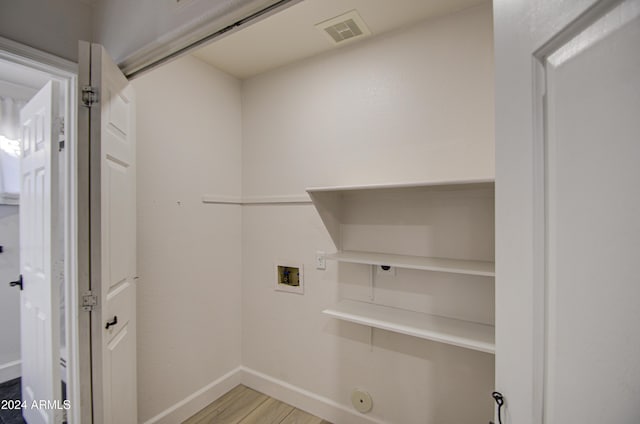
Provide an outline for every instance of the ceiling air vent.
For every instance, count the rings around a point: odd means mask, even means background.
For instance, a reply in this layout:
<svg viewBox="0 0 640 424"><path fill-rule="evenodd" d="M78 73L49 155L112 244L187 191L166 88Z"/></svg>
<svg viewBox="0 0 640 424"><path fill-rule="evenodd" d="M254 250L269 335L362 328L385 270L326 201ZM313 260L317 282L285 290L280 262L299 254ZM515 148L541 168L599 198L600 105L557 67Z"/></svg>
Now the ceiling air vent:
<svg viewBox="0 0 640 424"><path fill-rule="evenodd" d="M338 44L350 40L354 40L371 34L366 25L356 10L351 11L315 25L319 29L335 44Z"/></svg>

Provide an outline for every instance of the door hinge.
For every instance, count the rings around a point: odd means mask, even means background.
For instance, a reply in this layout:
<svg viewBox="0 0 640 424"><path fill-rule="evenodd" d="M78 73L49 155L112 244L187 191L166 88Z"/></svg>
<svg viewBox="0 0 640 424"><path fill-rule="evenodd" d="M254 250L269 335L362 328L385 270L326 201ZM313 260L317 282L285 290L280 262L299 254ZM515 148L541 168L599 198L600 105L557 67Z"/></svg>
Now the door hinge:
<svg viewBox="0 0 640 424"><path fill-rule="evenodd" d="M98 88L91 86L82 86L82 104L86 107L91 107L99 101L98 96Z"/></svg>
<svg viewBox="0 0 640 424"><path fill-rule="evenodd" d="M83 293L82 300L82 309L85 311L93 311L98 302L97 295L93 294L94 293L90 291Z"/></svg>

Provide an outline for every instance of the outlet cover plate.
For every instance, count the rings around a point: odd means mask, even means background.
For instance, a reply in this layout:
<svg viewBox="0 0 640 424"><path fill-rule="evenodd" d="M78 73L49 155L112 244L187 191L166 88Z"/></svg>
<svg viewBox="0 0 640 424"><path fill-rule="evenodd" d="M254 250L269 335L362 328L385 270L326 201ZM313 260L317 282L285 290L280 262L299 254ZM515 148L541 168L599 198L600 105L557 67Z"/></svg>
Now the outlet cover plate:
<svg viewBox="0 0 640 424"><path fill-rule="evenodd" d="M316 254L316 269L321 270L326 270L326 263L325 252L323 251L317 251Z"/></svg>

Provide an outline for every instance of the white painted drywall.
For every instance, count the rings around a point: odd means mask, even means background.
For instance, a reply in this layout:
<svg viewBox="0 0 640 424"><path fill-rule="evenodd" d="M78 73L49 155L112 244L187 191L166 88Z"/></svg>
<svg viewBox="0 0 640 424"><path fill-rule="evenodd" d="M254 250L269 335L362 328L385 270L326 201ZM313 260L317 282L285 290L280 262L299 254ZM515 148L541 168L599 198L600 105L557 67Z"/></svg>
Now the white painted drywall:
<svg viewBox="0 0 640 424"><path fill-rule="evenodd" d="M243 195L249 197L259 195L299 195L310 186L494 177L493 114L493 55L491 9L486 5L381 37L244 81L243 87L244 137L243 168Z"/></svg>
<svg viewBox="0 0 640 424"><path fill-rule="evenodd" d="M203 193L239 197L241 188L241 101L239 81L192 57L185 57L138 78L133 82L137 97L138 173L138 304L138 378L139 422L145 422L240 365L241 312L241 220L240 205L204 205L201 200Z"/></svg>
<svg viewBox="0 0 640 424"><path fill-rule="evenodd" d="M8 283L17 279L20 273L19 254L19 206L0 205L0 243L3 247L3 251L0 255L0 322L4 323L0 327L0 382L19 376L19 366L12 365L21 358L20 351L20 292L18 287L10 287Z"/></svg>
<svg viewBox="0 0 640 424"><path fill-rule="evenodd" d="M460 13L428 21L422 24L246 80L243 84L243 196L247 197L301 195L306 186L401 182L494 177L492 13L489 3ZM333 320L320 313L338 299L340 288L336 281L345 274L330 262L326 271L315 270L315 250L333 251L335 247L312 205L253 205L243 207L243 314L242 363L246 367L291 384L350 408L349 391L358 386L372 393L374 407L371 415L388 423L467 423L488 422L492 417L494 356L378 330L373 332L373 345L369 345L369 328ZM304 296L273 291L273 267L278 258L304 264L305 290Z"/></svg>
<svg viewBox="0 0 640 424"><path fill-rule="evenodd" d="M492 413L491 393L493 386L493 355L374 329L372 348L369 344L370 331L368 327L337 321L322 314L322 310L332 306L339 297L338 271L335 263L329 262L326 272L315 270L315 250L333 251L333 245L313 206L297 205L293 206L249 206L243 208L243 318L242 361L244 366L318 395L351 409L350 391L357 387L367 390L373 398L374 408L370 415L389 423L423 424L488 422ZM273 265L279 258L304 264L305 295L273 291Z"/></svg>
<svg viewBox="0 0 640 424"><path fill-rule="evenodd" d="M18 1L0 1L0 36L4 37L29 46L75 62L78 55L78 40L91 40L92 10L88 0L50 0L46 1L36 0L22 0Z"/></svg>

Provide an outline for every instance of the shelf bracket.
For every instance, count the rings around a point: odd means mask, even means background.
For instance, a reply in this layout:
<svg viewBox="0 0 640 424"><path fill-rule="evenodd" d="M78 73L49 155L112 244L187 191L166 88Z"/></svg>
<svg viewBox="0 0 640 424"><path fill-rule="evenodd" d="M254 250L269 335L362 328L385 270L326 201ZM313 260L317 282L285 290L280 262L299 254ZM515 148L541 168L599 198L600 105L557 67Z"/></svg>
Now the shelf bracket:
<svg viewBox="0 0 640 424"><path fill-rule="evenodd" d="M371 301L375 301L375 279L376 265L370 265L369 270L370 292L369 297ZM370 326L369 329L369 344L370 352L373 352L373 339L374 327Z"/></svg>
<svg viewBox="0 0 640 424"><path fill-rule="evenodd" d="M369 270L370 293L369 296L370 300L373 301L375 300L375 286L374 288L375 279L376 265L370 265Z"/></svg>

